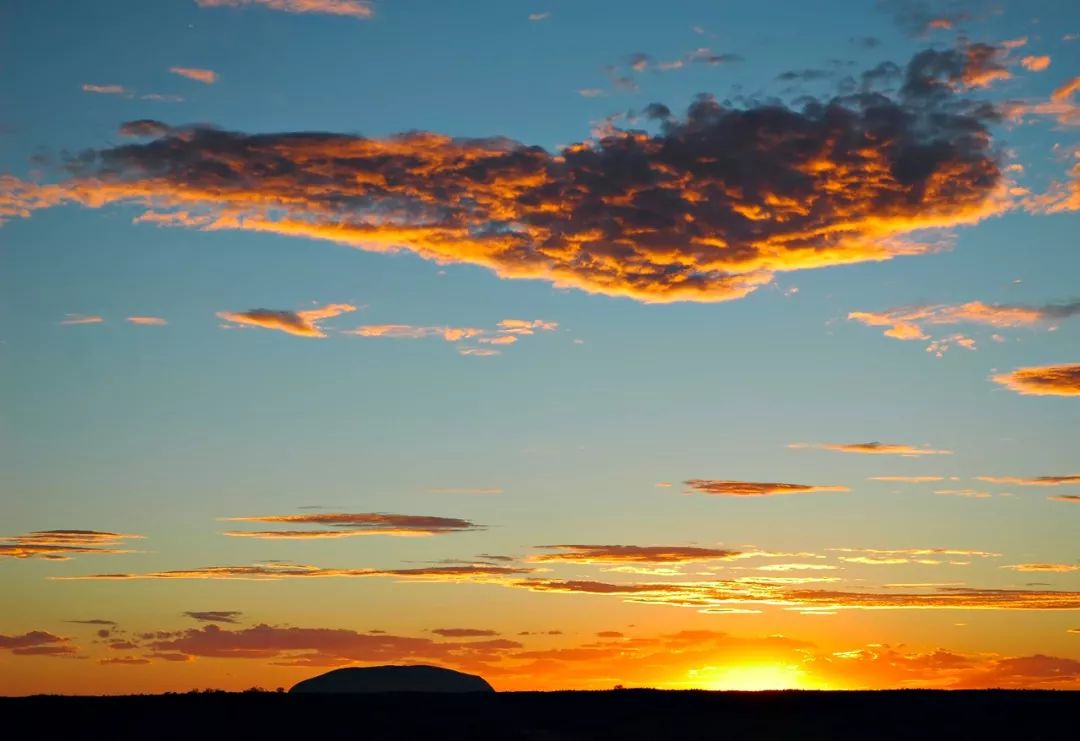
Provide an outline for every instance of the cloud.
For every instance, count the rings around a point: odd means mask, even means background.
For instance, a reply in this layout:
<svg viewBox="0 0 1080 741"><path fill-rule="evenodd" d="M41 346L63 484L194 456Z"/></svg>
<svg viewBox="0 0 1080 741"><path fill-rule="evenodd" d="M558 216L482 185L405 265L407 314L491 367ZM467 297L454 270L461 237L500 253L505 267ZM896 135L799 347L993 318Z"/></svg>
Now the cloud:
<svg viewBox="0 0 1080 741"><path fill-rule="evenodd" d="M1015 122L1023 122L1028 116L1045 116L1055 118L1059 125L1068 127L1080 125L1080 107L1072 99L1080 89L1080 75L1070 79L1054 90L1048 100L1036 101L1026 100L1015 100L1005 103L1002 107L1002 115ZM1031 205L1034 210L1044 209L1053 212L1056 206L1059 210L1075 209L1077 205L1068 203L1061 205L1052 200L1042 198L1034 201Z"/></svg>
<svg viewBox="0 0 1080 741"><path fill-rule="evenodd" d="M7 650L16 655L61 656L72 654L78 651L77 647L70 645L69 639L45 631L35 630L19 635L8 635L0 634L0 649Z"/></svg>
<svg viewBox="0 0 1080 741"><path fill-rule="evenodd" d="M953 451L917 447L909 445L874 442L839 444L827 443L791 443L787 447L797 449L820 449L848 453L890 455L896 455L913 457L927 455L951 455Z"/></svg>
<svg viewBox="0 0 1080 741"><path fill-rule="evenodd" d="M102 619L87 619L85 620L71 620L65 621L69 623L91 625L114 626L118 625L115 621Z"/></svg>
<svg viewBox="0 0 1080 741"><path fill-rule="evenodd" d="M985 3L974 3L967 0L878 0L878 8L890 15L900 29L911 36L923 37L934 31L951 31L961 24L981 16L986 12Z"/></svg>
<svg viewBox="0 0 1080 741"><path fill-rule="evenodd" d="M1022 305L990 304L979 301L953 305L943 304L906 306L875 312L854 311L849 313L847 318L869 326L886 327L883 335L901 340L932 340L929 350L933 352L942 352L951 344L968 344L970 349L974 349L974 341L962 335L953 335L936 339L926 333L926 326L963 325L980 325L998 328L1035 327L1054 328L1056 322L1080 314L1080 301L1039 306Z"/></svg>
<svg viewBox="0 0 1080 741"><path fill-rule="evenodd" d="M446 487L444 488L436 488L428 489L429 493L438 494L458 494L481 495L498 495L504 493L503 488L493 487Z"/></svg>
<svg viewBox="0 0 1080 741"><path fill-rule="evenodd" d="M424 536L480 530L481 527L467 520L432 516L377 513L313 513L308 514L236 517L220 518L225 521L299 525L315 525L325 529L250 531L228 531L224 533L229 536L274 539L334 538L367 535L402 536Z"/></svg>
<svg viewBox="0 0 1080 741"><path fill-rule="evenodd" d="M649 302L722 301L740 298L773 281L775 273L873 261L928 252L937 247L919 241L919 231L974 223L1006 209L997 152L987 125L997 117L991 106L962 100L954 87L968 56L950 49L929 60L918 55L908 66L903 87L892 98L876 93L809 102L797 110L773 102L735 108L703 95L682 116L653 121L659 133L616 129L599 139L573 143L556 154L498 137L462 139L421 131L379 139L328 133L249 134L202 126L171 128L157 138L84 153L65 163L66 181L39 185L8 177L0 181L0 214L19 216L68 202L94 207L125 202L146 205L155 224L214 230L238 229L326 240L374 252L410 251L439 264L464 263L486 267L502 278L544 280L556 286Z"/></svg>
<svg viewBox="0 0 1080 741"><path fill-rule="evenodd" d="M325 338L327 336L318 324L322 320L358 310L355 305L343 304L329 304L320 308L299 311L258 309L242 312L223 311L216 313L218 317L234 324L277 330L290 334L303 337Z"/></svg>
<svg viewBox="0 0 1080 741"><path fill-rule="evenodd" d="M144 665L152 663L149 659L141 657L126 656L124 657L110 657L99 659L98 663L102 665Z"/></svg>
<svg viewBox="0 0 1080 741"><path fill-rule="evenodd" d="M1024 572L1043 572L1064 573L1080 571L1080 563L1067 564L1063 563L1024 563L1020 564L1002 566L1001 568L1009 569Z"/></svg>
<svg viewBox="0 0 1080 741"><path fill-rule="evenodd" d="M209 85L214 84L217 80L217 73L209 69L180 67L174 66L169 71L174 74Z"/></svg>
<svg viewBox="0 0 1080 741"><path fill-rule="evenodd" d="M98 315L66 314L64 319L59 322L62 325L74 325L97 324L104 322L104 318Z"/></svg>
<svg viewBox="0 0 1080 741"><path fill-rule="evenodd" d="M1025 56L1021 59L1021 65L1026 69L1030 71L1043 71L1049 67L1051 63L1051 57L1048 55L1031 55Z"/></svg>
<svg viewBox="0 0 1080 741"><path fill-rule="evenodd" d="M739 556L740 552L735 550L682 546L589 545L564 544L536 546L538 548L560 552L546 553L529 557L528 561L544 563L555 563L559 562L584 564L611 563L688 563L729 559Z"/></svg>
<svg viewBox="0 0 1080 741"><path fill-rule="evenodd" d="M138 325L151 326L161 326L167 324L167 320L159 317L149 316L130 316L125 319L130 323Z"/></svg>
<svg viewBox="0 0 1080 741"><path fill-rule="evenodd" d="M109 95L129 95L130 93L127 89L120 85L111 84L107 85L89 84L83 84L81 89L85 92Z"/></svg>
<svg viewBox="0 0 1080 741"><path fill-rule="evenodd" d="M482 345L507 345L516 343L520 336L534 335L538 331L553 331L558 328L558 323L552 321L507 319L499 321L494 329L486 329L474 327L442 326L422 326L403 324L379 324L363 325L352 330L346 330L341 333L362 337L417 340L434 337L450 343L460 343L464 341L473 341ZM460 355L492 356L500 354L498 350L471 346L459 346Z"/></svg>
<svg viewBox="0 0 1080 741"><path fill-rule="evenodd" d="M528 14L528 20L534 22L542 21L550 18L551 14L550 12L536 12Z"/></svg>
<svg viewBox="0 0 1080 741"><path fill-rule="evenodd" d="M37 557L49 560L69 560L69 554L126 554L134 551L113 547L131 539L142 539L140 535L88 530L48 530L34 531L23 535L0 537L0 558L8 557L24 559Z"/></svg>
<svg viewBox="0 0 1080 741"><path fill-rule="evenodd" d="M466 638L473 637L488 637L500 635L497 631L485 629L461 628L438 628L430 631L444 637Z"/></svg>
<svg viewBox="0 0 1080 741"><path fill-rule="evenodd" d="M841 561L866 565L897 565L914 563L924 565L938 565L945 563L961 566L964 562L957 562L956 558L1000 558L1000 553L976 550L945 548L924 548L888 549L837 547L827 549L833 552L852 554L838 557Z"/></svg>
<svg viewBox="0 0 1080 741"><path fill-rule="evenodd" d="M605 96L605 92L599 88L582 88L577 91L580 96L587 98L593 98Z"/></svg>
<svg viewBox="0 0 1080 741"><path fill-rule="evenodd" d="M1025 486L1054 486L1080 484L1080 474L1067 475L1026 477L994 476L979 476L975 479L992 483Z"/></svg>
<svg viewBox="0 0 1080 741"><path fill-rule="evenodd" d="M363 20L372 18L374 14L373 4L368 0L195 0L200 7L224 7L241 8L249 6L255 6L283 12L302 14L321 14L350 17Z"/></svg>
<svg viewBox="0 0 1080 741"><path fill-rule="evenodd" d="M475 564L383 570L366 568L352 569L323 568L311 565L290 563L265 563L246 566L209 566L200 568L138 573L106 573L48 578L61 581L98 580L218 580L271 581L299 578L354 578L381 577L451 582L474 581L498 581L507 577L531 573L533 569L497 566L488 564Z"/></svg>
<svg viewBox="0 0 1080 741"><path fill-rule="evenodd" d="M992 496L989 492L967 488L959 489L955 488L935 490L934 493L938 495L955 496L971 498L988 498Z"/></svg>
<svg viewBox="0 0 1080 741"><path fill-rule="evenodd" d="M1054 495L1048 497L1048 500L1072 503L1080 503L1080 495Z"/></svg>
<svg viewBox="0 0 1080 741"><path fill-rule="evenodd" d="M1076 396L1080 395L1080 363L1036 367L1026 367L993 376L993 381L1023 395L1039 395Z"/></svg>
<svg viewBox="0 0 1080 741"><path fill-rule="evenodd" d="M825 492L844 492L849 491L849 487L837 486L826 486L780 483L750 482L745 481L723 480L691 479L684 482L694 492L711 495L743 497L756 497L798 493Z"/></svg>
<svg viewBox="0 0 1080 741"><path fill-rule="evenodd" d="M939 481L944 480L944 477L938 476L876 476L869 479L872 480L890 482L915 483L921 483Z"/></svg>
<svg viewBox="0 0 1080 741"><path fill-rule="evenodd" d="M209 622L235 624L239 622L237 619L242 613L239 611L188 611L183 613L186 616L200 622Z"/></svg>

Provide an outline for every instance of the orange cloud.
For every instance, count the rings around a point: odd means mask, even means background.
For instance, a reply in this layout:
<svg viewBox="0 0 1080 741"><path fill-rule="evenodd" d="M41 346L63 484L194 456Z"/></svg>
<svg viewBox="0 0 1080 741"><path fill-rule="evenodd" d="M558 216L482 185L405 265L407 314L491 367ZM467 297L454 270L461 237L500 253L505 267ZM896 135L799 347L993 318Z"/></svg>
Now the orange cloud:
<svg viewBox="0 0 1080 741"><path fill-rule="evenodd" d="M46 531L34 531L27 534L0 538L4 542L0 542L0 557L25 558L39 557L49 560L69 560L69 554L125 554L133 551L112 547L131 539L142 539L140 535L88 530L48 530Z"/></svg>
<svg viewBox="0 0 1080 741"><path fill-rule="evenodd" d="M157 326L166 325L167 321L163 318L151 316L130 316L125 319L130 323L138 325Z"/></svg>
<svg viewBox="0 0 1080 741"><path fill-rule="evenodd" d="M969 498L988 498L992 496L989 492L967 488L962 489L945 489L935 490L935 494L940 495L966 497Z"/></svg>
<svg viewBox="0 0 1080 741"><path fill-rule="evenodd" d="M684 563L730 559L739 556L740 552L735 550L682 546L589 545L543 545L536 548L561 551L532 556L527 560L543 563L554 563L559 562L584 564L607 563Z"/></svg>
<svg viewBox="0 0 1080 741"><path fill-rule="evenodd" d="M319 321L357 310L356 306L344 304L329 304L320 308L301 311L258 309L242 312L223 311L216 313L218 317L231 323L277 330L293 335L305 337L323 338L327 336L318 325Z"/></svg>
<svg viewBox="0 0 1080 741"><path fill-rule="evenodd" d="M1012 565L1002 566L1002 568L1025 572L1043 572L1064 573L1080 571L1080 564L1050 563L1025 563Z"/></svg>
<svg viewBox="0 0 1080 741"><path fill-rule="evenodd" d="M920 483L940 481L944 480L944 477L938 476L876 476L869 479L872 480L890 482L915 483Z"/></svg>
<svg viewBox="0 0 1080 741"><path fill-rule="evenodd" d="M1080 503L1080 495L1054 495L1048 497L1048 500L1072 503Z"/></svg>
<svg viewBox="0 0 1080 741"><path fill-rule="evenodd" d="M981 476L975 477L979 480L993 483L1024 486L1055 486L1075 484L1080 484L1080 474L1069 475L1026 477L992 476Z"/></svg>
<svg viewBox="0 0 1080 741"><path fill-rule="evenodd" d="M423 131L379 139L333 134L293 133L252 135L206 127L158 127L156 139L81 155L71 178L43 186L8 178L0 183L0 213L18 215L68 202L95 208L116 203L143 204L156 224L212 230L238 229L326 240L374 252L408 250L439 264L464 263L486 267L502 278L544 280L561 287L652 302L733 300L771 282L779 272L891 259L934 249L913 239L912 232L975 223L1008 207L989 128L990 107L964 103L953 95L954 78L970 65L969 54L952 50L932 62L916 56L897 96L848 96L794 110L773 104L735 109L705 97L696 101L681 120L659 105L649 109L662 134L614 130L599 139L571 144L556 154L501 138L461 139Z"/></svg>
<svg viewBox="0 0 1080 741"><path fill-rule="evenodd" d="M1048 366L1020 368L1010 372L992 376L993 381L1023 395L1039 395L1076 396L1080 395L1080 363Z"/></svg>
<svg viewBox="0 0 1080 741"><path fill-rule="evenodd" d="M0 634L0 649L7 650L15 655L32 656L63 656L72 654L78 651L78 648L70 644L68 638L60 636L44 631L35 630L19 635L8 635Z"/></svg>
<svg viewBox="0 0 1080 741"><path fill-rule="evenodd" d="M224 534L231 536L277 539L333 538L367 535L402 536L426 536L482 529L470 521L455 518L377 513L317 513L315 514L279 515L221 518L226 521L263 523L315 525L330 529L314 530L229 531Z"/></svg>
<svg viewBox="0 0 1080 741"><path fill-rule="evenodd" d="M937 455L951 455L953 451L932 449L900 444L894 444L875 442L867 442L863 443L838 444L824 443L791 443L787 447L797 449L820 449L848 453L910 456Z"/></svg>
<svg viewBox="0 0 1080 741"><path fill-rule="evenodd" d="M195 68L177 67L173 66L169 71L174 74L193 80L209 85L214 84L217 80L217 74L214 70Z"/></svg>
<svg viewBox="0 0 1080 741"><path fill-rule="evenodd" d="M690 479L684 482L694 492L711 495L745 497L753 497L800 493L823 492L844 492L849 491L849 487L837 486L825 486L782 483L750 482L743 481L723 480Z"/></svg>
<svg viewBox="0 0 1080 741"><path fill-rule="evenodd" d="M256 6L284 12L302 14L323 14L350 17L363 20L374 17L374 8L370 0L195 0L200 7L227 7L240 8L248 6Z"/></svg>
<svg viewBox="0 0 1080 741"><path fill-rule="evenodd" d="M110 657L99 659L98 663L102 665L144 665L152 663L149 659L141 657L126 656L124 657Z"/></svg>
<svg viewBox="0 0 1080 741"><path fill-rule="evenodd" d="M847 318L867 325L887 327L883 335L902 340L931 340L928 351L940 354L953 344L975 350L974 339L958 334L934 339L923 329L927 325L983 325L997 328L1014 327L1044 327L1053 330L1055 322L1080 314L1080 301L1042 306L1010 305L995 305L973 300L965 304L953 305L920 305L895 308L877 312L850 312Z"/></svg>
<svg viewBox="0 0 1080 741"><path fill-rule="evenodd" d="M486 345L507 345L516 343L520 336L532 335L538 331L552 331L558 328L558 323L544 320L524 320L508 319L498 322L495 329L485 329L473 327L433 326L421 326L402 324L380 324L364 325L342 333L368 338L419 339L435 337L450 343L457 343L470 340ZM500 354L498 350L465 346L458 349L461 355L491 356Z"/></svg>
<svg viewBox="0 0 1080 741"><path fill-rule="evenodd" d="M499 635L497 631L486 629L458 628L439 628L431 630L431 632L444 637L466 638L475 637L491 637Z"/></svg>
<svg viewBox="0 0 1080 741"><path fill-rule="evenodd" d="M855 555L839 556L841 561L866 565L895 565L906 564L939 565L947 562L953 565L960 565L964 562L956 562L955 558L993 558L1000 557L1000 553L975 550L938 548L885 549L863 548L829 548L830 551Z"/></svg>
<svg viewBox="0 0 1080 741"><path fill-rule="evenodd" d="M97 315L67 314L65 319L58 322L62 325L74 325L97 324L105 322L104 317Z"/></svg>
<svg viewBox="0 0 1080 741"><path fill-rule="evenodd" d="M1024 56L1021 60L1021 65L1026 69L1030 71L1044 71L1051 65L1051 57L1047 55L1030 55Z"/></svg>

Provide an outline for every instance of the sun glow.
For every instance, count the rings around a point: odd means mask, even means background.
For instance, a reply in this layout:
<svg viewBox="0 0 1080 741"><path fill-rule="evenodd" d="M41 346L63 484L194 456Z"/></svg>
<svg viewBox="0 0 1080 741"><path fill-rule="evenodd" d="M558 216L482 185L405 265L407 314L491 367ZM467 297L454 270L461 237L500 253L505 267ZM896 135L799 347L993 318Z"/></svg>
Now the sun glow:
<svg viewBox="0 0 1080 741"><path fill-rule="evenodd" d="M689 683L696 687L712 690L757 691L805 688L805 678L802 671L798 666L781 664L748 664L720 667L710 666L695 670L691 670L688 674Z"/></svg>

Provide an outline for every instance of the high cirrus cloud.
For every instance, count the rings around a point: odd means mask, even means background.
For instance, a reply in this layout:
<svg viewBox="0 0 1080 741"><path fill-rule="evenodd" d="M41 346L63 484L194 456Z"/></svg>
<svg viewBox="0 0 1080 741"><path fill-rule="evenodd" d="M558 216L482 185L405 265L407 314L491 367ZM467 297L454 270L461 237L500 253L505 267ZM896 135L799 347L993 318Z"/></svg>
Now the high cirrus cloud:
<svg viewBox="0 0 1080 741"><path fill-rule="evenodd" d="M1053 475L1029 477L997 476L981 476L975 477L979 480L992 483L1025 486L1055 486L1080 484L1080 473L1071 475Z"/></svg>
<svg viewBox="0 0 1080 741"><path fill-rule="evenodd" d="M756 482L729 480L691 479L684 482L692 491L709 495L743 497L756 497L800 493L825 492L844 492L849 491L849 487L839 486L828 486L782 483Z"/></svg>
<svg viewBox="0 0 1080 741"><path fill-rule="evenodd" d="M1065 364L1059 365L1028 367L1020 368L1007 373L997 374L992 377L993 381L1023 395L1080 396L1080 364Z"/></svg>
<svg viewBox="0 0 1080 741"><path fill-rule="evenodd" d="M418 515L409 515L378 513L314 513L309 514L253 516L221 518L226 521L297 526L302 525L316 526L322 529L239 531L228 531L224 534L231 536L276 539L332 538L367 535L402 536L425 536L478 530L483 528L465 519Z"/></svg>
<svg viewBox="0 0 1080 741"><path fill-rule="evenodd" d="M560 562L584 564L630 563L685 563L730 559L740 556L741 552L736 550L681 546L592 545L570 544L536 546L537 548L547 550L551 552L530 556L529 561L544 563L555 563Z"/></svg>
<svg viewBox="0 0 1080 741"><path fill-rule="evenodd" d="M61 529L57 530L35 531L25 534L0 538L0 558L7 557L24 559L29 558L42 558L48 560L69 560L72 554L125 554L133 551L116 547L127 540L142 539L141 535L89 530Z"/></svg>
<svg viewBox="0 0 1080 741"><path fill-rule="evenodd" d="M253 6L291 13L304 14L321 14L350 17L358 19L368 19L374 16L373 3L368 0L195 0L200 7L227 7L240 8Z"/></svg>
<svg viewBox="0 0 1080 741"><path fill-rule="evenodd" d="M481 345L496 346L509 345L517 342L519 337L533 335L540 331L552 331L558 328L557 321L506 319L498 322L495 327L490 329L459 326L431 326L400 324L375 324L363 325L352 330L346 330L341 333L366 338L379 338L416 340L434 337L450 343L458 343L460 355L495 355L499 352L490 348L479 348L464 343L473 342Z"/></svg>
<svg viewBox="0 0 1080 741"><path fill-rule="evenodd" d="M229 311L218 312L217 317L233 324L258 327L275 330L302 337L324 338L327 336L319 325L319 321L357 310L355 305L343 304L329 304L320 308L297 311L284 310L256 309L241 312Z"/></svg>
<svg viewBox="0 0 1080 741"><path fill-rule="evenodd" d="M797 449L821 449L847 453L885 455L896 455L913 457L927 455L951 455L953 451L913 446L905 444L882 443L876 442L850 443L791 443L787 447Z"/></svg>
<svg viewBox="0 0 1080 741"><path fill-rule="evenodd" d="M465 263L485 267L504 278L545 280L555 285L652 302L732 300L771 282L777 272L890 259L933 249L913 232L972 223L1005 209L1003 181L988 126L998 116L990 105L962 100L969 55L957 49L920 53L908 66L899 91L892 97L872 91L808 103L797 110L774 102L738 107L701 95L680 119L659 103L646 111L659 133L619 130L551 152L499 137L462 140L424 130L381 139L319 132L251 134L202 126L178 127L142 121L136 130L151 140L85 152L65 163L68 180L41 185L9 177L0 180L0 215L24 216L37 209L73 202L93 208L123 202L153 208L142 220L205 229L239 229L326 240L376 252L408 250L437 263Z"/></svg>
<svg viewBox="0 0 1080 741"><path fill-rule="evenodd" d="M383 577L429 581L497 581L509 577L531 573L533 569L495 566L488 564L470 564L454 566L439 566L397 569L348 568L325 568L305 564L272 562L252 565L236 566L213 566L152 572L118 572L49 578L60 581L101 580L109 581L142 580L213 580L274 581L287 579L326 578L358 578Z"/></svg>

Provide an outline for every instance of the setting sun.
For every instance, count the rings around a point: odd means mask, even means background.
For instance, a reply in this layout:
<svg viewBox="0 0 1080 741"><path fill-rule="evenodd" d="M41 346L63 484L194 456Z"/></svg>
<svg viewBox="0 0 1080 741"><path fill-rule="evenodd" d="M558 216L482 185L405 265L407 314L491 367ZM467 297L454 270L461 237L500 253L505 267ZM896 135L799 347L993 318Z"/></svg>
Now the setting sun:
<svg viewBox="0 0 1080 741"><path fill-rule="evenodd" d="M706 667L699 670L691 670L688 675L690 685L698 688L721 691L755 691L797 689L805 689L805 679L801 670L797 666L778 664L744 664L724 667Z"/></svg>

